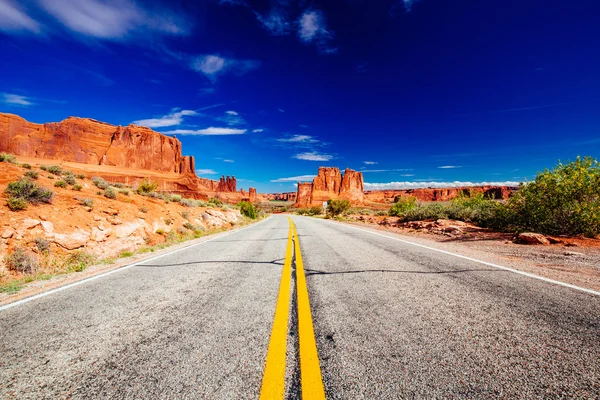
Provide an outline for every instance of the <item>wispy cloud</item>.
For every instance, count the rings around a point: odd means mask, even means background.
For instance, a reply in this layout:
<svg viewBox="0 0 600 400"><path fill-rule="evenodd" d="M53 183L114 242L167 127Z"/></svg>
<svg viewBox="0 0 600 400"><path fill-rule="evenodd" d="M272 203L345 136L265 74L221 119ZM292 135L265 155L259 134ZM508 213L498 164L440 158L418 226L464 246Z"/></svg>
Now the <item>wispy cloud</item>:
<svg viewBox="0 0 600 400"><path fill-rule="evenodd" d="M373 165L378 164L378 162L372 161L363 161L364 164L369 165Z"/></svg>
<svg viewBox="0 0 600 400"><path fill-rule="evenodd" d="M132 123L136 125L145 126L151 128L157 128L173 126L180 125L183 121L184 116L195 116L199 115L196 111L192 110L185 110L173 109L171 113L161 117L147 119L137 120Z"/></svg>
<svg viewBox="0 0 600 400"><path fill-rule="evenodd" d="M289 137L281 138L277 139L278 142L284 143L301 144L299 143L312 144L317 143L320 141L309 135L300 135L296 134L298 135L293 135Z"/></svg>
<svg viewBox="0 0 600 400"><path fill-rule="evenodd" d="M518 186L519 182L514 181L492 182L479 182L457 181L450 182L436 181L419 181L417 182L398 182L376 183L364 183L365 190L381 190L406 189L429 188L446 188L459 187L482 186Z"/></svg>
<svg viewBox="0 0 600 400"><path fill-rule="evenodd" d="M333 32L329 31L323 11L312 9L304 12L298 20L299 29L298 30L298 37L306 44L315 43L320 51L324 53L334 53L338 50L331 47L329 43L333 36Z"/></svg>
<svg viewBox="0 0 600 400"><path fill-rule="evenodd" d="M16 2L9 0L2 0L0 3L0 31L3 31L11 33L33 33L37 34L42 32L41 25L29 16L27 14L19 5L23 6L23 2Z"/></svg>
<svg viewBox="0 0 600 400"><path fill-rule="evenodd" d="M270 182L275 183L291 182L306 181L312 180L316 175L312 174L314 175L304 175L291 177L277 178L279 179L270 180Z"/></svg>
<svg viewBox="0 0 600 400"><path fill-rule="evenodd" d="M297 154L292 157L299 160L314 161L329 161L334 158L332 155L328 154L319 153L315 151L311 151L313 152L306 152Z"/></svg>
<svg viewBox="0 0 600 400"><path fill-rule="evenodd" d="M436 167L439 169L455 169L462 168L462 166L447 165Z"/></svg>
<svg viewBox="0 0 600 400"><path fill-rule="evenodd" d="M225 123L230 126L234 126L245 125L247 124L246 120L241 116L240 116L238 112L232 111L225 111L225 115L216 117L214 118L216 122L217 121Z"/></svg>
<svg viewBox="0 0 600 400"><path fill-rule="evenodd" d="M234 163L235 161L231 159L224 159L223 162L230 163Z"/></svg>
<svg viewBox="0 0 600 400"><path fill-rule="evenodd" d="M268 14L264 15L255 11L256 17L263 27L273 36L283 36L289 34L292 29L292 24L289 19L288 12L281 6L275 3Z"/></svg>
<svg viewBox="0 0 600 400"><path fill-rule="evenodd" d="M203 74L210 79L214 81L218 76L226 74L243 75L254 69L259 68L262 62L255 60L239 60L231 58L227 58L214 54L195 57L191 63L191 68L194 70Z"/></svg>
<svg viewBox="0 0 600 400"><path fill-rule="evenodd" d="M245 129L239 129L220 127L209 127L202 129L196 130L184 129L180 129L164 132L162 133L167 134L192 135L217 136L224 135L243 135L248 131Z"/></svg>
<svg viewBox="0 0 600 400"><path fill-rule="evenodd" d="M238 112L230 110L229 110L225 112L226 114L235 116L239 115Z"/></svg>
<svg viewBox="0 0 600 400"><path fill-rule="evenodd" d="M285 110L284 110L280 108L279 108L276 110L282 113L285 113Z"/></svg>
<svg viewBox="0 0 600 400"><path fill-rule="evenodd" d="M25 96L15 94L5 93L0 93L0 101L9 106L26 107L34 105L33 99Z"/></svg>
<svg viewBox="0 0 600 400"><path fill-rule="evenodd" d="M258 129L253 129L252 132L255 133L259 133L264 132L264 129L262 128L256 128Z"/></svg>
<svg viewBox="0 0 600 400"><path fill-rule="evenodd" d="M199 175L216 175L219 173L211 169L196 169L196 174Z"/></svg>

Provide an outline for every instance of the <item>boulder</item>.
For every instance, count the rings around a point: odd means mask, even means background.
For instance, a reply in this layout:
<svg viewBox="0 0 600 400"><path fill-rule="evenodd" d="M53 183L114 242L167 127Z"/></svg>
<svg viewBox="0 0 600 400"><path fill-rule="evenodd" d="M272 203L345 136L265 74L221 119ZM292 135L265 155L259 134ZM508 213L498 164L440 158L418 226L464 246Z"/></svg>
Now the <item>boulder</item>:
<svg viewBox="0 0 600 400"><path fill-rule="evenodd" d="M101 226L97 226L99 227L93 227L92 230L90 239L93 241L98 242L103 242L107 240L110 235L112 230Z"/></svg>
<svg viewBox="0 0 600 400"><path fill-rule="evenodd" d="M532 233L528 232L529 233L520 233L517 238L519 242L526 244L534 244L549 245L550 243L549 241L544 235L536 233Z"/></svg>
<svg viewBox="0 0 600 400"><path fill-rule="evenodd" d="M1 236L3 240L4 239L8 239L12 237L16 233L13 229L9 228L5 229Z"/></svg>
<svg viewBox="0 0 600 400"><path fill-rule="evenodd" d="M45 234L50 235L54 233L54 226L52 222L46 221L42 221L41 224Z"/></svg>
<svg viewBox="0 0 600 400"><path fill-rule="evenodd" d="M89 241L90 237L90 233L81 229L79 229L70 234L57 234L55 233L52 237L52 241L58 245L68 250L72 250L83 247Z"/></svg>
<svg viewBox="0 0 600 400"><path fill-rule="evenodd" d="M142 223L138 221L134 222L125 223L117 226L116 226L115 230L115 234L116 238L125 238L130 236L140 228L142 227Z"/></svg>

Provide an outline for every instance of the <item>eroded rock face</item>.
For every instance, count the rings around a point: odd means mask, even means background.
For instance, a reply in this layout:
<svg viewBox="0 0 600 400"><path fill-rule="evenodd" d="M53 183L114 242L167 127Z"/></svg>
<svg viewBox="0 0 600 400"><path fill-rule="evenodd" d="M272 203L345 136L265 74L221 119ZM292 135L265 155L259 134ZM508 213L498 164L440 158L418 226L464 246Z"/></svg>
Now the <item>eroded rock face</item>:
<svg viewBox="0 0 600 400"><path fill-rule="evenodd" d="M228 177L222 176L221 177L218 184L217 191L220 192L227 192L231 193L236 192L236 178L234 177L226 176Z"/></svg>
<svg viewBox="0 0 600 400"><path fill-rule="evenodd" d="M254 204L255 203L257 202L257 193L255 188L249 188L249 201Z"/></svg>
<svg viewBox="0 0 600 400"><path fill-rule="evenodd" d="M312 201L315 202L326 201L332 198L337 198L340 192L342 181L342 176L340 170L334 167L319 167L318 174L313 180L312 187Z"/></svg>
<svg viewBox="0 0 600 400"><path fill-rule="evenodd" d="M310 182L299 182L298 187L297 196L295 205L298 207L307 207L311 205L312 201L312 196L313 184Z"/></svg>
<svg viewBox="0 0 600 400"><path fill-rule="evenodd" d="M365 192L365 199L371 202L382 203L393 203L397 198L404 197L414 197L420 201L449 201L459 197L462 195L467 196L474 194L483 193L486 198L501 199L507 199L518 190L518 187L498 186L475 186L471 187L439 188L426 188L393 190L377 190Z"/></svg>
<svg viewBox="0 0 600 400"><path fill-rule="evenodd" d="M352 204L360 204L364 202L364 185L363 174L359 172L346 168L342 181L339 196L340 194L340 198L349 200Z"/></svg>
<svg viewBox="0 0 600 400"><path fill-rule="evenodd" d="M297 198L297 192L287 192L285 193L260 194L265 198L265 200L269 201L273 200L276 201L291 201L295 202Z"/></svg>
<svg viewBox="0 0 600 400"><path fill-rule="evenodd" d="M332 167L320 167L318 174L314 179L312 183L298 183L298 188L295 205L298 207L306 207L312 205L321 205L322 202L332 199L346 199L355 204L360 204L364 202L364 183L362 173L347 168L343 176L338 168Z"/></svg>

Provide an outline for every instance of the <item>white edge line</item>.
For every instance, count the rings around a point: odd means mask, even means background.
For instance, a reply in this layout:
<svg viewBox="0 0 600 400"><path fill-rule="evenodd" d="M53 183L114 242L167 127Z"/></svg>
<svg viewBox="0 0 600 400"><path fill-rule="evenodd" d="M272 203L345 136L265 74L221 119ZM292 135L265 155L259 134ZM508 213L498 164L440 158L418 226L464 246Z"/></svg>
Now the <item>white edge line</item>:
<svg viewBox="0 0 600 400"><path fill-rule="evenodd" d="M600 292L594 290L581 287L571 284L543 277L538 275L491 263L443 250L431 247L413 242L371 231L366 229L360 228L347 224L331 221L326 221L331 223L344 226L353 229L384 237L393 240L423 248L445 254L468 260L473 262L508 271L525 276L569 288L588 293L593 295L600 296Z"/></svg>
<svg viewBox="0 0 600 400"><path fill-rule="evenodd" d="M130 264L102 273L56 288L10 303L0 307L0 312L44 297L56 293L72 288L115 273L121 272L128 269L157 259L180 252L187 249L207 243L212 241L244 230L262 223L271 218L271 215L263 220L253 224L244 227L219 234L212 238L193 244L150 258L131 264Z"/></svg>

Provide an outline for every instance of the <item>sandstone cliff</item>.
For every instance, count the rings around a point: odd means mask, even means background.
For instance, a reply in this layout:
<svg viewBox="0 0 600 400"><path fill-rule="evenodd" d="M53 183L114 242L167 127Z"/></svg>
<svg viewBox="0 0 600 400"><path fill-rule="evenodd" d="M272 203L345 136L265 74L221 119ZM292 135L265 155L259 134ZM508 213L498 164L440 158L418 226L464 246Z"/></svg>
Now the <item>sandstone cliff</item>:
<svg viewBox="0 0 600 400"><path fill-rule="evenodd" d="M298 188L295 206L300 207L307 207L313 205L321 205L322 202L332 199L346 199L355 204L362 204L364 201L364 183L362 173L347 168L343 176L338 168L332 167L320 167L317 175L314 179L312 183L298 183Z"/></svg>
<svg viewBox="0 0 600 400"><path fill-rule="evenodd" d="M295 202L297 197L297 192L287 192L285 193L277 193L263 194L262 196L268 201L288 201Z"/></svg>
<svg viewBox="0 0 600 400"><path fill-rule="evenodd" d="M120 182L135 186L147 176L159 184L159 190L177 192L185 196L203 199L216 196L226 201L237 202L242 198L237 192L235 177L223 177L218 181L196 177L194 156L182 156L182 144L178 139L166 136L148 128L132 125L124 127L112 125L91 119L70 117L61 122L41 124L31 123L16 115L0 113L0 151L35 159L48 160L47 164L61 162L86 164L107 167L98 169L95 174L112 182Z"/></svg>
<svg viewBox="0 0 600 400"><path fill-rule="evenodd" d="M432 202L433 201L450 201L462 195L469 196L476 193L483 193L485 197L496 199L508 199L514 192L518 190L518 187L497 186L475 186L471 187L441 188L426 188L395 190L377 190L365 192L365 199L370 202L377 203L393 203L397 197L406 197L411 196L420 201Z"/></svg>

